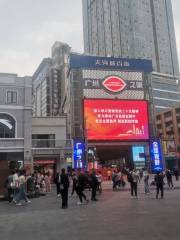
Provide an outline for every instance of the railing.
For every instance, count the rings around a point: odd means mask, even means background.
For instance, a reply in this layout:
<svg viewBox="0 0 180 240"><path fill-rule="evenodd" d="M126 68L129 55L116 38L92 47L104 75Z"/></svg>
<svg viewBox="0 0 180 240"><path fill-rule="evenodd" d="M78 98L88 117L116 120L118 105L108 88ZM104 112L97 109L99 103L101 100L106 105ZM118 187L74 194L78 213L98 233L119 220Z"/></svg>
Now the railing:
<svg viewBox="0 0 180 240"><path fill-rule="evenodd" d="M67 149L72 149L72 140L68 139L69 140L63 140L47 139L32 139L32 148L39 149L43 148L50 149L56 148L60 149L58 148Z"/></svg>
<svg viewBox="0 0 180 240"><path fill-rule="evenodd" d="M15 139L11 138L5 138L7 139L3 138L0 138L0 149L7 149L5 148L11 149L9 148L16 149L23 148L24 146L24 139L22 138L13 138Z"/></svg>

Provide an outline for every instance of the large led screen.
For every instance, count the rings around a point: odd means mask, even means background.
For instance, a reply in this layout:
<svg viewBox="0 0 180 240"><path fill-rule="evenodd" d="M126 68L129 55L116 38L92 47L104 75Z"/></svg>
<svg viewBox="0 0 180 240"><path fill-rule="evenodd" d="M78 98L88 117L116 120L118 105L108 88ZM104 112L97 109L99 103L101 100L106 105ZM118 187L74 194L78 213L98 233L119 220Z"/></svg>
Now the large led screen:
<svg viewBox="0 0 180 240"><path fill-rule="evenodd" d="M147 101L125 100L112 100L106 99L108 100L98 99L84 99L84 122L85 134L88 140L149 140L148 123L148 106Z"/></svg>

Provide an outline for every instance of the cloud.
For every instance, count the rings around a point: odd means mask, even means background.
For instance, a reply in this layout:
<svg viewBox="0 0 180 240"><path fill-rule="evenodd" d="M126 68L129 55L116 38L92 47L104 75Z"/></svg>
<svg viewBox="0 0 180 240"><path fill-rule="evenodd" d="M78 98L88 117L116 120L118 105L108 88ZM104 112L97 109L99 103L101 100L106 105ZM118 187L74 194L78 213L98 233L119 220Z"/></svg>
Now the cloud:
<svg viewBox="0 0 180 240"><path fill-rule="evenodd" d="M43 58L51 56L51 47L55 41L60 41L68 43L74 51L83 52L83 37L82 14L81 0L5 0L0 0L0 27L1 31L0 46L0 72L8 72L17 73L20 75L32 75ZM174 13L174 15L178 50L180 57L180 13L179 15L180 4L180 0L172 0Z"/></svg>

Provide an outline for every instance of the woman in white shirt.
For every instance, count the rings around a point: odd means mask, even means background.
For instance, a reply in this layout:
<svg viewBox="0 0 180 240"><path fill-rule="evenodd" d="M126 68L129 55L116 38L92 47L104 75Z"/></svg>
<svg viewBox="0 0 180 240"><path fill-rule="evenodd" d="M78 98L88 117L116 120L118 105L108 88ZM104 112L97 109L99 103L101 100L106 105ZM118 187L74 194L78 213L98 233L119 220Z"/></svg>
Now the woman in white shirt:
<svg viewBox="0 0 180 240"><path fill-rule="evenodd" d="M30 200L27 198L25 190L25 182L26 184L25 172L24 170L20 170L19 176L18 180L19 190L13 201L17 204L15 205L22 205L20 201L23 200L28 203L30 203Z"/></svg>

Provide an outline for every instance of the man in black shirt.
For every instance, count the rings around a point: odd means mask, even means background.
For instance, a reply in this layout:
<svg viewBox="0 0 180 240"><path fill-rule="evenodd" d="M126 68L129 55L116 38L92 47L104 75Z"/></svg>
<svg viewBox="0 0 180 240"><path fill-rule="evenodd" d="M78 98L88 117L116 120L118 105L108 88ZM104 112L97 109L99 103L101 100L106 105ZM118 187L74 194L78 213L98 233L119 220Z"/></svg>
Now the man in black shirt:
<svg viewBox="0 0 180 240"><path fill-rule="evenodd" d="M96 173L93 169L91 176L90 174L91 182L92 191L91 194L92 192L91 196L91 200L94 201L98 201L96 198L96 193L98 185L98 180L96 176Z"/></svg>
<svg viewBox="0 0 180 240"><path fill-rule="evenodd" d="M163 182L164 177L163 173L157 172L157 174L155 176L156 192L156 199L158 199L159 191L160 189L161 193L161 199L163 199L164 195L164 180Z"/></svg>
<svg viewBox="0 0 180 240"><path fill-rule="evenodd" d="M60 180L60 191L62 199L62 208L65 209L68 207L68 196L69 180L68 176L65 172L65 170L64 167L61 171Z"/></svg>

